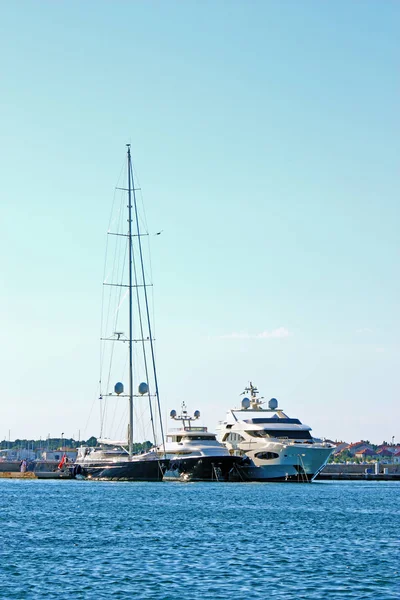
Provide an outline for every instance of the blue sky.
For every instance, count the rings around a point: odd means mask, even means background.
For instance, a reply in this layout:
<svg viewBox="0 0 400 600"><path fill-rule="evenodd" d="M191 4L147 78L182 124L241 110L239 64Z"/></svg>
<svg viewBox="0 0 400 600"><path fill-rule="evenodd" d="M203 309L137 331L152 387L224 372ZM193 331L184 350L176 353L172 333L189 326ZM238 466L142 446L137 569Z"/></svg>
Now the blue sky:
<svg viewBox="0 0 400 600"><path fill-rule="evenodd" d="M201 409L205 424L214 428L251 379L266 397L277 397L285 411L311 425L315 434L336 439L399 440L399 248L398 169L399 143L399 3L395 1L284 1L223 1L33 2L3 3L0 9L1 199L2 363L1 437L27 437L98 434L96 397L102 270L110 206L129 140L142 189L150 231L164 231L152 240L153 279L155 284L157 351L161 395L166 412L185 399L190 409Z"/></svg>

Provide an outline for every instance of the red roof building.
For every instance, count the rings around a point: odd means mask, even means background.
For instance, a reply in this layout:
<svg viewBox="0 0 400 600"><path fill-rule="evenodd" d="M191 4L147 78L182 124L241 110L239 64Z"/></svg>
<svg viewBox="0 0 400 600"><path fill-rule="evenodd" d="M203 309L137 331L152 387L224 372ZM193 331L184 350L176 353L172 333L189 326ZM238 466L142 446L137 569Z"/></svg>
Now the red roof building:
<svg viewBox="0 0 400 600"><path fill-rule="evenodd" d="M338 454L343 451L348 449L349 447L348 443L342 442L339 443L333 442L336 446L336 448L334 451L334 455Z"/></svg>
<svg viewBox="0 0 400 600"><path fill-rule="evenodd" d="M353 455L354 455L365 449L373 450L371 445L367 442L362 441L354 443L353 443L348 446L347 450Z"/></svg>
<svg viewBox="0 0 400 600"><path fill-rule="evenodd" d="M364 459L368 457L375 457L377 456L375 451L373 449L369 448L363 448L362 450L355 452L355 457L357 458Z"/></svg>
<svg viewBox="0 0 400 600"><path fill-rule="evenodd" d="M400 450L396 452L393 456L393 462L396 463L400 463Z"/></svg>
<svg viewBox="0 0 400 600"><path fill-rule="evenodd" d="M380 457L388 457L392 458L394 453L389 450L386 448L380 448L382 449L377 450L376 454Z"/></svg>

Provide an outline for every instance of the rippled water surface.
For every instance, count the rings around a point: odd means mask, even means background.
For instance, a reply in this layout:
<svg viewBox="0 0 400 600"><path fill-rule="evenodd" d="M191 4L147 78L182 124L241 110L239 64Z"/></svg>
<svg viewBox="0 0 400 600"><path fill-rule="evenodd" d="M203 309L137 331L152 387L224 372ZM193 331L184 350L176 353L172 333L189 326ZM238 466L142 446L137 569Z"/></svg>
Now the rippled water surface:
<svg viewBox="0 0 400 600"><path fill-rule="evenodd" d="M332 482L311 484L125 483L70 481L0 480L0 599L8 599L178 599L193 600L209 598L222 599L365 599L383 600L400 597L400 482Z"/></svg>

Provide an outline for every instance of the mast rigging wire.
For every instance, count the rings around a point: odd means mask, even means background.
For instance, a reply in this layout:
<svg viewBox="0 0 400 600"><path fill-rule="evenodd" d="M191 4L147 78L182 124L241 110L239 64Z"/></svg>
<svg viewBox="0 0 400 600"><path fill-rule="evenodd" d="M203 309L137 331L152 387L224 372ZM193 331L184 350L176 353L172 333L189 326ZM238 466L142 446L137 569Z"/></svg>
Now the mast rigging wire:
<svg viewBox="0 0 400 600"><path fill-rule="evenodd" d="M138 210L135 191L135 187L133 184L133 192L134 208L138 238L138 244L143 283L144 285L143 289L144 293L147 320L150 342L151 353L156 395L157 403L159 414L161 414L160 409L160 405L158 385L157 375L155 362L154 347L151 326L147 294L147 289L145 284L146 280L143 259L142 246L140 232L140 228L138 216ZM165 453L165 445L162 421L160 418L160 423L162 442L164 449L164 455ZM133 177L132 163L131 166L131 176Z"/></svg>

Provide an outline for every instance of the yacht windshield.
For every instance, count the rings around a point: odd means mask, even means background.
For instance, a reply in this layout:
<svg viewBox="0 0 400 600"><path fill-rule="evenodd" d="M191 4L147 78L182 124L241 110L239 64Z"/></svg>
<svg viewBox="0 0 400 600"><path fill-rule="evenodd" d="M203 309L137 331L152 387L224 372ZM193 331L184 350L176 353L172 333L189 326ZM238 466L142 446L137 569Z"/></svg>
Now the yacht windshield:
<svg viewBox="0 0 400 600"><path fill-rule="evenodd" d="M296 418L286 418L280 417L276 416L269 418L265 417L261 418L253 418L245 420L244 422L248 423L259 424L269 423L290 424L301 424L300 420Z"/></svg>

